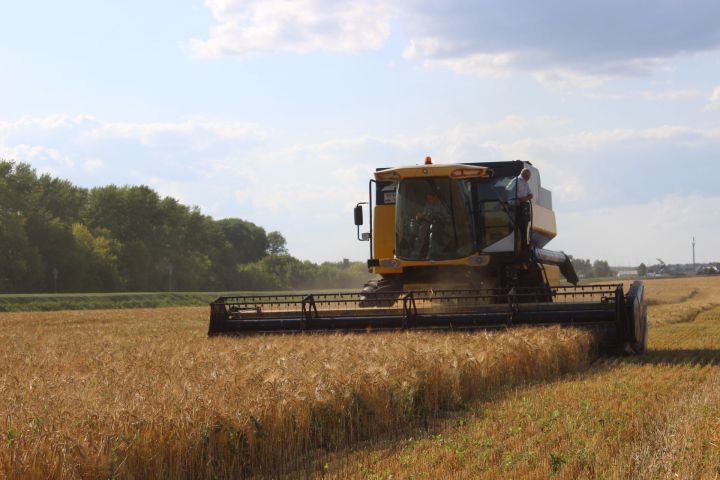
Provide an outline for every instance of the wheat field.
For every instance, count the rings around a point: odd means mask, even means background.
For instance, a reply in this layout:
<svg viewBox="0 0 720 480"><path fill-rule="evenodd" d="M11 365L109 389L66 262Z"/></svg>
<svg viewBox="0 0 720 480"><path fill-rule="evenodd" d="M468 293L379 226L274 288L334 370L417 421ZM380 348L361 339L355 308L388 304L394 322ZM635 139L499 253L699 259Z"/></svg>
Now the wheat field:
<svg viewBox="0 0 720 480"><path fill-rule="evenodd" d="M657 478L673 472L682 477L720 475L718 444L720 313L720 279L707 278L648 281L651 325L651 352L641 359L594 359L593 338L586 332L556 328L471 334L414 332L343 335L278 336L206 339L208 308L192 308L0 314L3 348L0 354L0 478L228 478L259 477L400 478L545 477L549 476L627 478L630 474Z"/></svg>

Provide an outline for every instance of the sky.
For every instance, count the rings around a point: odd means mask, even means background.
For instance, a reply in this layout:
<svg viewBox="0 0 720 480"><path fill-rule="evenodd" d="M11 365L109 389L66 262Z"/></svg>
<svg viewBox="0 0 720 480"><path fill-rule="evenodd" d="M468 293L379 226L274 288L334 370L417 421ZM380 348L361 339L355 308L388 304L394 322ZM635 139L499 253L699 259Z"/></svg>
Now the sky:
<svg viewBox="0 0 720 480"><path fill-rule="evenodd" d="M63 2L0 0L0 158L21 162L84 187L145 184L217 218L239 217L285 234L291 254L312 261L366 260L368 245L357 241L351 208L367 198L367 183L375 168L418 164L429 154L436 163L481 162L523 159L539 167L543 185L553 192L559 235L549 246L580 258L606 259L615 265L692 262L691 240L696 236L698 262L720 260L720 194L717 171L720 163L720 4L717 0L494 1L426 0L168 0L108 2L69 0Z"/></svg>

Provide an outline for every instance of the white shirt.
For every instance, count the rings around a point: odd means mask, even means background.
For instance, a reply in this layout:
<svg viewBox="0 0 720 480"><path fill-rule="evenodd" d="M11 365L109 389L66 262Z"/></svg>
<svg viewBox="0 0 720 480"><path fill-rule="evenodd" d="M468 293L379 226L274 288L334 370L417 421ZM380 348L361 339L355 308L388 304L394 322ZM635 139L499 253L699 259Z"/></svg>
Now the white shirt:
<svg viewBox="0 0 720 480"><path fill-rule="evenodd" d="M506 188L508 192L508 202L512 204L516 204L518 198L525 198L532 193L529 183L521 176L517 176L514 180L510 182Z"/></svg>

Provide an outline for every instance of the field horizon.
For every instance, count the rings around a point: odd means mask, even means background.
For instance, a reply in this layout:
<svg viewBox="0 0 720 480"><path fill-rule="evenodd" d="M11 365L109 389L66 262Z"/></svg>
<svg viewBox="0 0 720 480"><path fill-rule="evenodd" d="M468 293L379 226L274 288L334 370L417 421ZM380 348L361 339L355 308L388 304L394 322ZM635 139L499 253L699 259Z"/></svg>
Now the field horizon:
<svg viewBox="0 0 720 480"><path fill-rule="evenodd" d="M205 306L220 295L249 295L315 293L331 290L335 292L348 293L360 290L362 286L349 289L316 288L299 290L249 290L227 291L174 291L170 292L160 291L138 292L78 292L56 293L12 293L0 294L0 312L22 312L76 310L131 309L144 308L168 308L182 306ZM638 277L612 278L596 278L581 280L581 284L616 283L628 283L637 280L654 283L653 284L688 278L714 278L710 276L687 277L685 276L669 277L649 278Z"/></svg>

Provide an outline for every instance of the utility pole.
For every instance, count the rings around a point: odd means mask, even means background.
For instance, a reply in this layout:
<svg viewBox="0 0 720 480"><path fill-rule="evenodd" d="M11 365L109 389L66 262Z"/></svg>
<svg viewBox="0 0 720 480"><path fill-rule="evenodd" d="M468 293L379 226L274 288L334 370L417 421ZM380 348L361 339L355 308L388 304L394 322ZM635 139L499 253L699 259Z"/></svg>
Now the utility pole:
<svg viewBox="0 0 720 480"><path fill-rule="evenodd" d="M693 237L692 245L693 253L693 267L695 270L696 266L696 249L695 251L696 244L695 237Z"/></svg>

